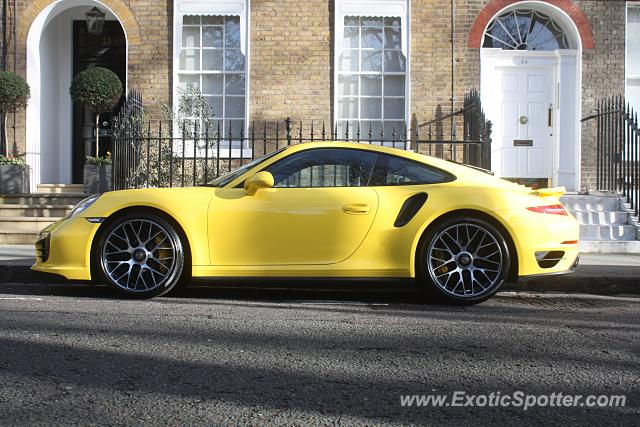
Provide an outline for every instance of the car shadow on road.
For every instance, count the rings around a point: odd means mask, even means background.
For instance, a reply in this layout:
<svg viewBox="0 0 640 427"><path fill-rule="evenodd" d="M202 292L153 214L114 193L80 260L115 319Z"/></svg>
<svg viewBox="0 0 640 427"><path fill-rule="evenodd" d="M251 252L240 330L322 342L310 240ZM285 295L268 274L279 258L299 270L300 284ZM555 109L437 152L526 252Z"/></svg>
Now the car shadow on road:
<svg viewBox="0 0 640 427"><path fill-rule="evenodd" d="M187 303L191 300L244 300L258 302L316 301L323 301L330 302L335 301L373 303L408 303L412 304L428 302L420 291L405 283L378 285L319 285L311 287L303 283L298 284L276 285L261 285L223 284L219 285L189 284L173 290L165 297L156 298L156 300L170 299L173 303L180 299ZM0 293L4 294L37 296L42 295L83 298L124 299L106 285L67 281L66 283L38 284L8 283L0 284Z"/></svg>

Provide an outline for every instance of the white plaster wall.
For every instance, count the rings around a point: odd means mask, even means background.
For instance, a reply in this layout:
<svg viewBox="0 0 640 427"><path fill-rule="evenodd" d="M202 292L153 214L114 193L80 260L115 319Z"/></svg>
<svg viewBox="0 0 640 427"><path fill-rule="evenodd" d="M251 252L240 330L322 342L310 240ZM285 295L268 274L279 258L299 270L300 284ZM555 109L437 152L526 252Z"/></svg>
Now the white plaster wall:
<svg viewBox="0 0 640 427"><path fill-rule="evenodd" d="M73 20L85 20L84 14L90 8L81 6L65 10L56 16L48 23L43 32L40 43L41 79L40 139L41 149L41 183L71 183L72 177L72 155L73 119L72 115L73 107L69 91L73 75Z"/></svg>
<svg viewBox="0 0 640 427"><path fill-rule="evenodd" d="M116 16L103 4L94 0L57 0L42 11L35 19L29 31L27 42L27 80L31 88L32 97L27 108L27 161L31 168L31 191L35 191L38 183L71 183L72 145L72 104L69 92L72 77L73 39L72 20L85 20L85 12L96 5L107 14L105 20L117 20Z"/></svg>
<svg viewBox="0 0 640 427"><path fill-rule="evenodd" d="M576 83L577 79L576 59L577 53L561 51L559 55L558 79L559 89L558 98L555 104L556 113L555 118L560 126L556 126L558 134L554 139L557 148L554 154L554 186L565 186L570 192L579 190L578 164L579 160L578 134L579 130L575 123L579 123L578 107L577 103L580 99Z"/></svg>

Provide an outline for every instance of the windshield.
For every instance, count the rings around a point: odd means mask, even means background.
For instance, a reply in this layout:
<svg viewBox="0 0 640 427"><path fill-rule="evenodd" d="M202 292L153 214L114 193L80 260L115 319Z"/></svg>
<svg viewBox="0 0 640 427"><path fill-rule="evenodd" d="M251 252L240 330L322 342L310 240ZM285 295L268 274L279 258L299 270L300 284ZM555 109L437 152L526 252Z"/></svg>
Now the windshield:
<svg viewBox="0 0 640 427"><path fill-rule="evenodd" d="M284 147L277 150L267 154L254 160L249 163L242 166L236 169L209 182L206 186L219 187L223 187L247 171L260 164L279 153L285 150L288 147Z"/></svg>

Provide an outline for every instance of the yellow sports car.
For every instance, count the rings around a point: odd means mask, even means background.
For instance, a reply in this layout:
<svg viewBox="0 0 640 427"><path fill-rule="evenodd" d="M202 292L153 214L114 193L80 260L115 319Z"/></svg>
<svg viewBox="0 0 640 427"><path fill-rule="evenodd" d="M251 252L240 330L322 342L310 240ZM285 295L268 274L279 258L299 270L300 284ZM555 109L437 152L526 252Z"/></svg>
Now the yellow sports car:
<svg viewBox="0 0 640 427"><path fill-rule="evenodd" d="M578 224L557 199L565 189L534 190L493 177L486 171L398 149L356 143L322 142L294 145L271 153L201 187L145 189L117 191L89 197L77 205L66 217L43 230L36 244L37 259L32 269L61 275L69 279L103 281L119 292L132 297L152 297L167 293L181 280L205 280L215 278L266 278L412 279L417 286L438 297L455 303L477 303L492 296L504 282L526 277L570 272L578 259Z"/></svg>

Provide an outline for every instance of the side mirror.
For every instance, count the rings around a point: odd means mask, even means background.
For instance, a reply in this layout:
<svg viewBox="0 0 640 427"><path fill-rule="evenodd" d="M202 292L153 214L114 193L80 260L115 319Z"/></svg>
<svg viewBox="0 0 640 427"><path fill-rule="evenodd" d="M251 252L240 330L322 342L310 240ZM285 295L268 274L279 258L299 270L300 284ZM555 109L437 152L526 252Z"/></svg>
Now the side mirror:
<svg viewBox="0 0 640 427"><path fill-rule="evenodd" d="M245 180L244 186L244 190L247 195L252 196L260 189L271 188L274 186L274 177L270 172L262 171L257 173Z"/></svg>

